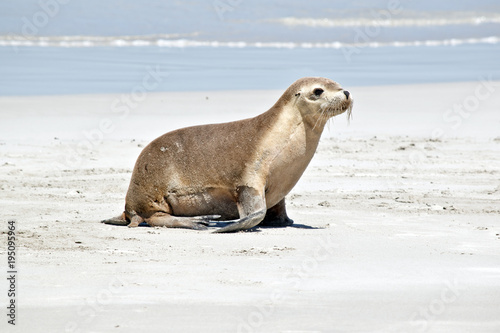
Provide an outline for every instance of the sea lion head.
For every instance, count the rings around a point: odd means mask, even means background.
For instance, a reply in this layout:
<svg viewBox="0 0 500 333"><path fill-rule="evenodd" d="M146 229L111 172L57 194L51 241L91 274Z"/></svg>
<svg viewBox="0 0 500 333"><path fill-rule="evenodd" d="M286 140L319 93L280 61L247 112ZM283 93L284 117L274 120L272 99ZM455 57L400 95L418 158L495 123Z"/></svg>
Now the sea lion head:
<svg viewBox="0 0 500 333"><path fill-rule="evenodd" d="M307 77L298 80L290 86L287 92L292 98L293 103L304 117L315 119L315 125L319 123L326 123L332 117L347 112L348 119L350 119L353 105L353 100L349 91L343 89L340 84L327 78L315 77Z"/></svg>

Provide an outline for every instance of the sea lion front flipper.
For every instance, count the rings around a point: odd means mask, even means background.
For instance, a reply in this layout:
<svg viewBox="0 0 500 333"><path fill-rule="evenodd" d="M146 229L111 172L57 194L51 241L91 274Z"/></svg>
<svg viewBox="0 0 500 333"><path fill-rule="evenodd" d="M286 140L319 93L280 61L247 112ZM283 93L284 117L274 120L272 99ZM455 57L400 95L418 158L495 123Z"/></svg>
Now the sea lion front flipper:
<svg viewBox="0 0 500 333"><path fill-rule="evenodd" d="M217 230L212 233L227 233L240 231L249 229L259 224L265 216L266 210L264 209L251 214L243 218L235 220L225 221L231 223L227 226Z"/></svg>
<svg viewBox="0 0 500 333"><path fill-rule="evenodd" d="M211 215L188 217L184 217L174 216L167 213L161 212L157 212L150 217L144 220L147 224L153 227L185 228L188 229L201 230L205 230L210 223L214 220L220 218L220 215Z"/></svg>
<svg viewBox="0 0 500 333"><path fill-rule="evenodd" d="M238 187L238 203L237 203L240 216L240 219L228 221L225 222L232 223L226 226L213 232L215 233L224 233L240 231L249 229L259 224L264 218L266 214L266 208L265 189L257 190L256 188L245 186Z"/></svg>

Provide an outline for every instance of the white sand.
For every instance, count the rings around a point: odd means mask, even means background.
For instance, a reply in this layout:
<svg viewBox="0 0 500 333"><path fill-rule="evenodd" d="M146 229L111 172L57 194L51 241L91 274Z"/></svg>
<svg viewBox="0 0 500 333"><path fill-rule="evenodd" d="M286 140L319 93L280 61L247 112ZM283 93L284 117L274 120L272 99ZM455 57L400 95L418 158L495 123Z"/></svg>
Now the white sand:
<svg viewBox="0 0 500 333"><path fill-rule="evenodd" d="M188 125L234 120L256 115L270 108L282 91L247 92L159 93L125 107L123 95L0 98L0 185L1 231L7 230L7 220L17 220L18 271L17 326L7 325L7 280L0 283L1 332L416 332L500 332L500 81L489 87L473 81L468 83L349 88L355 99L354 118L349 126L342 115L326 130L314 160L288 198L289 216L295 220L295 227L223 235L188 230L114 227L97 223L122 211L130 174L141 147L164 132ZM0 264L6 276L6 234L2 234ZM453 104L466 106L461 113L451 113Z"/></svg>

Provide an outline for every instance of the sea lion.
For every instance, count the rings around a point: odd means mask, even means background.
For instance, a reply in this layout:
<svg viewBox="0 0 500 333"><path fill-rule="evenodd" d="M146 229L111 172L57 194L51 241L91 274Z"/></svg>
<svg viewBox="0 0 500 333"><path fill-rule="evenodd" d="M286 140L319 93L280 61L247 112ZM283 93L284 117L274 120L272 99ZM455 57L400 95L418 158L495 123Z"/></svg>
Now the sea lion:
<svg viewBox="0 0 500 333"><path fill-rule="evenodd" d="M306 77L295 81L268 111L253 118L227 123L205 125L185 128L166 133L153 141L143 149L135 165L125 201L125 211L118 217L102 221L107 224L127 225L133 228L144 222L151 226L197 229L205 229L209 225L223 221L231 223L214 232L233 232L248 229L258 225L287 226L294 222L286 216L285 197L299 180L313 156L325 125L331 117L346 112L350 118L353 102L351 94L331 79Z"/></svg>

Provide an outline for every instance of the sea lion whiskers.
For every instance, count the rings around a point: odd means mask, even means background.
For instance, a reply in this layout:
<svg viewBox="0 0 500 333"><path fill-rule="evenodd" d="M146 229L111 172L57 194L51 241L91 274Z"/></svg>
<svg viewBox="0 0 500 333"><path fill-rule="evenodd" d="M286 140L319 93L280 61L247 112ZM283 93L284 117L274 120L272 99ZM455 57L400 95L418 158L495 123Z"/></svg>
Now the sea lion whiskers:
<svg viewBox="0 0 500 333"><path fill-rule="evenodd" d="M325 108L323 108L323 104L320 108L320 115L316 121L315 126L314 124L313 130L315 129L318 124L318 123L322 123L327 119L323 119L323 118L328 117L327 112ZM326 104L325 102L324 104Z"/></svg>
<svg viewBox="0 0 500 333"><path fill-rule="evenodd" d="M346 111L346 113L348 124L350 124L350 120L352 119L352 111L354 102L355 101L351 99L350 105L348 107Z"/></svg>
<svg viewBox="0 0 500 333"><path fill-rule="evenodd" d="M313 130L315 129L319 122L320 123L325 123L325 124L329 123L329 120L333 118L336 114L338 114L340 110L335 104L339 104L335 98L330 99L327 97L322 97L327 101L320 105L320 115L317 120L313 128Z"/></svg>
<svg viewBox="0 0 500 333"><path fill-rule="evenodd" d="M353 97L340 101L338 97L335 97L331 99L325 98L328 102L321 105L321 108L325 110L330 113L331 113L332 117L340 114L346 112L348 122L352 117L352 111L354 102L352 98Z"/></svg>

